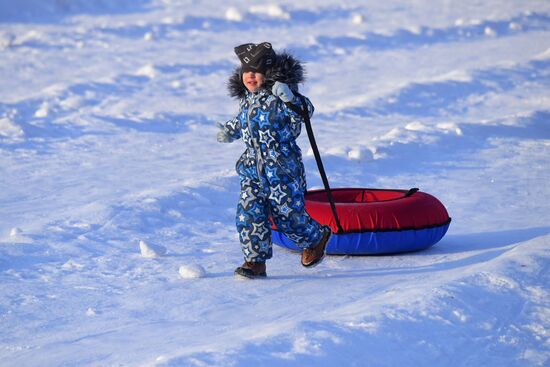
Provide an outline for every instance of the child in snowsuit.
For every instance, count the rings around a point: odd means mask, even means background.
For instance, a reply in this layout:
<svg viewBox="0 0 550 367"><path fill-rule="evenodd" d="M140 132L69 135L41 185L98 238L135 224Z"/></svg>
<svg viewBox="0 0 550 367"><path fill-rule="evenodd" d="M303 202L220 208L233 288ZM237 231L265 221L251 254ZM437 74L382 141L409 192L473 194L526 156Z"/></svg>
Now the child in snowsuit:
<svg viewBox="0 0 550 367"><path fill-rule="evenodd" d="M237 68L229 80L230 95L239 99L240 110L237 116L223 124L219 124L220 130L217 137L218 142L231 142L242 137L247 148L236 163L236 170L240 177L241 191L237 209L236 222L245 262L235 270L235 274L251 278L267 276L265 262L272 257L271 228L270 217L274 222L277 228L302 249L302 266L311 267L322 261L326 247L332 233L328 226L322 226L310 217L305 210L304 196L306 189L305 173L300 149L296 143L296 139L300 133L303 117L288 105L293 105L301 110L303 105L307 106L309 116L313 113L313 106L308 99L298 94L298 83L303 81L303 68L300 62L287 53L275 54L269 42L258 44L246 44L236 47L235 51L241 62L241 67Z"/></svg>

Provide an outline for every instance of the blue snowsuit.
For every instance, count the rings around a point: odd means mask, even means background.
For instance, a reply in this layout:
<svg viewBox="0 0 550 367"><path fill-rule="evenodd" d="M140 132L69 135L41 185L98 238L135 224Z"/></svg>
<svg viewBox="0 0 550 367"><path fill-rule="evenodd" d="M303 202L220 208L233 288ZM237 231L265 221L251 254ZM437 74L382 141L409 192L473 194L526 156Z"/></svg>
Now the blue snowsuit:
<svg viewBox="0 0 550 367"><path fill-rule="evenodd" d="M263 262L272 257L271 229L270 216L273 220L277 228L301 248L312 248L320 241L323 231L321 225L310 217L305 210L304 195L307 187L300 149L296 143L296 138L300 135L303 118L286 106L282 100L274 96L267 89L261 89L255 93L247 92L239 101L240 109L239 114L233 119L225 122L224 131L234 139L244 138L246 149L236 163L236 170L240 177L241 189L240 198L237 208L236 222L245 261L252 262ZM296 96L291 103L302 109L300 98ZM310 101L306 98L310 117L314 109Z"/></svg>

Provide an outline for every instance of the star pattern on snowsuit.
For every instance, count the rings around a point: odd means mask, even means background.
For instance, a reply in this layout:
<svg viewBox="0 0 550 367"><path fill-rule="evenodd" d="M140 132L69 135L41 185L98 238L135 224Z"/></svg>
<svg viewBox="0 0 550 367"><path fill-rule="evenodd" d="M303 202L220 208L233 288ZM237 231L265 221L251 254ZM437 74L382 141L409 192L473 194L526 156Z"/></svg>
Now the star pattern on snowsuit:
<svg viewBox="0 0 550 367"><path fill-rule="evenodd" d="M284 126L286 127L280 131L280 135L282 140L285 141L290 139L292 135L290 131L289 130L288 126Z"/></svg>
<svg viewBox="0 0 550 367"><path fill-rule="evenodd" d="M249 247L243 247L243 253L246 259L247 258L251 258L253 253L252 254L252 249Z"/></svg>
<svg viewBox="0 0 550 367"><path fill-rule="evenodd" d="M254 202L251 207L250 207L248 212L251 214L255 221L259 220L263 217L265 217L263 209L258 202Z"/></svg>
<svg viewBox="0 0 550 367"><path fill-rule="evenodd" d="M261 241L259 244L259 250L263 252L264 252L268 251L271 246L271 241L269 240L265 241Z"/></svg>
<svg viewBox="0 0 550 367"><path fill-rule="evenodd" d="M241 225L246 223L247 216L242 213L240 213L237 217L237 224L241 224Z"/></svg>
<svg viewBox="0 0 550 367"><path fill-rule="evenodd" d="M263 110L258 110L257 115L255 119L257 121L260 128L261 129L263 129L269 127L270 123L268 116L269 116L269 112L261 111Z"/></svg>
<svg viewBox="0 0 550 367"><path fill-rule="evenodd" d="M281 188L281 185L279 184L272 189L270 195L269 194L269 199L271 199L274 201L280 206L283 200L287 195Z"/></svg>
<svg viewBox="0 0 550 367"><path fill-rule="evenodd" d="M275 142L275 140L272 135L270 131L261 131L259 132L260 140L263 142L268 146L273 143Z"/></svg>
<svg viewBox="0 0 550 367"><path fill-rule="evenodd" d="M297 179L295 180L289 184L289 186L292 192L293 196L297 194L301 191L301 186Z"/></svg>
<svg viewBox="0 0 550 367"><path fill-rule="evenodd" d="M264 224L265 223L252 223L252 226L253 228L250 234L259 238L260 239L264 239L264 237L268 234L268 230Z"/></svg>
<svg viewBox="0 0 550 367"><path fill-rule="evenodd" d="M247 208L251 202L255 199L251 187L247 187L241 194L241 201L244 208Z"/></svg>
<svg viewBox="0 0 550 367"><path fill-rule="evenodd" d="M291 207L290 209L286 203L279 208L279 212L284 216L286 217L292 211Z"/></svg>
<svg viewBox="0 0 550 367"><path fill-rule="evenodd" d="M240 232L240 237L243 242L246 242L250 241L249 231L245 228Z"/></svg>
<svg viewBox="0 0 550 367"><path fill-rule="evenodd" d="M289 149L287 145L282 145L280 149L281 149L281 150L285 156L288 156L289 152Z"/></svg>
<svg viewBox="0 0 550 367"><path fill-rule="evenodd" d="M271 167L267 166L265 168L267 179L272 182L275 182L279 180L279 176L277 174L277 170L275 167ZM275 165L273 164L272 164L273 166Z"/></svg>

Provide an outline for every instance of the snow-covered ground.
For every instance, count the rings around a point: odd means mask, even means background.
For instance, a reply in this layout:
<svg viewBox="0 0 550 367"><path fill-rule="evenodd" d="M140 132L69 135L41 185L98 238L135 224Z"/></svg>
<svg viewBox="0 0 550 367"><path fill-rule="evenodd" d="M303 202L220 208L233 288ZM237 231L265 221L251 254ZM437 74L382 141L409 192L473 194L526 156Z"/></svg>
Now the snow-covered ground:
<svg viewBox="0 0 550 367"><path fill-rule="evenodd" d="M0 0L0 366L550 366L550 4L547 0L487 1L272 1L267 5L247 1L141 0ZM276 247L266 281L239 281L232 274L242 258L233 221L239 186L234 167L243 143L217 144L215 123L232 118L237 104L227 96L225 82L237 62L232 50L239 43L271 41L277 50L288 49L307 62L308 80L302 90L316 104L314 127L332 187L418 187L443 201L453 219L448 235L429 251L395 256L365 257L329 257L314 270L301 268L298 255ZM310 188L322 186L304 133L301 140Z"/></svg>

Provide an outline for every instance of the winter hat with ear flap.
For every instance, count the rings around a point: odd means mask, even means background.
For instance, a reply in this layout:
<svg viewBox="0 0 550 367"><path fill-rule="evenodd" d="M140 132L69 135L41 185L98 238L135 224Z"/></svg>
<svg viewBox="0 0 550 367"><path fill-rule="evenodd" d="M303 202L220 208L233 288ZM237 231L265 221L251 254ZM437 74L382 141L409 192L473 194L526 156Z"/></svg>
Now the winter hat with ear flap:
<svg viewBox="0 0 550 367"><path fill-rule="evenodd" d="M268 42L262 42L264 43L257 44L249 43L238 46L234 48L235 53L238 57L241 63L243 73L244 72L255 72L265 74L268 69L272 67L275 62L276 55L272 48L272 45Z"/></svg>

